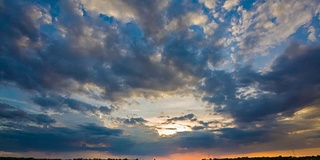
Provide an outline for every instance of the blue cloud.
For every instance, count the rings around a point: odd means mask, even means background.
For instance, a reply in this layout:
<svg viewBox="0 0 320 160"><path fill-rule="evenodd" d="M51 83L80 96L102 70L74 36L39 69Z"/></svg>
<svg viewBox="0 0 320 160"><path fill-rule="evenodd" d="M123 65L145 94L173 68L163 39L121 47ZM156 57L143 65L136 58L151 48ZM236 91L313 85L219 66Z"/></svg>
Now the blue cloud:
<svg viewBox="0 0 320 160"><path fill-rule="evenodd" d="M50 125L55 123L56 121L47 115L43 114L36 114L28 113L18 108L7 104L1 103L0 104L0 120L1 118L3 122L9 121L9 122L28 123L34 123L38 125Z"/></svg>

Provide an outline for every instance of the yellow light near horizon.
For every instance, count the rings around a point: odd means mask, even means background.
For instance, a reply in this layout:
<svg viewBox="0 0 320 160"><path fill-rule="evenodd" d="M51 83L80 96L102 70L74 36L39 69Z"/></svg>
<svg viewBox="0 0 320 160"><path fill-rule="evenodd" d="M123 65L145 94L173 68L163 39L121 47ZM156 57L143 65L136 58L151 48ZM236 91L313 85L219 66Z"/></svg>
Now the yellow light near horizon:
<svg viewBox="0 0 320 160"><path fill-rule="evenodd" d="M284 156L282 157L289 156L295 156L299 157L304 156L313 156L320 155L320 148L309 148L307 149L286 150L281 150L265 152L259 152L244 154L233 154L221 156L224 157L232 158L241 157L273 157Z"/></svg>
<svg viewBox="0 0 320 160"><path fill-rule="evenodd" d="M167 125L162 125L161 128L157 129L158 132L160 136L169 136L177 133L178 132L191 131L191 129L189 127L178 124L165 124Z"/></svg>
<svg viewBox="0 0 320 160"><path fill-rule="evenodd" d="M228 158L247 157L273 157L284 156L282 157L289 156L294 156L294 154L292 150L281 150L262 152L257 152L240 154L236 154L218 153L218 151L217 150L215 154L214 152L214 148L211 153L209 150L203 151L198 151L182 153L178 153L165 157L158 157L157 160L170 160L174 159L179 160L191 160L207 158ZM298 149L294 150L295 154L297 157L306 156L313 156L320 155L320 148L308 148L306 149Z"/></svg>

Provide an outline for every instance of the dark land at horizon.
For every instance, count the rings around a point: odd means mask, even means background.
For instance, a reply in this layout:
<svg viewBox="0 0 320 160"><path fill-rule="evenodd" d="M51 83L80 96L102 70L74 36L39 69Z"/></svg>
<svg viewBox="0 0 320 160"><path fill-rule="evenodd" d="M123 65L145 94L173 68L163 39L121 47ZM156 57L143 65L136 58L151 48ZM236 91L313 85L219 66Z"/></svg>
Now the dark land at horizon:
<svg viewBox="0 0 320 160"><path fill-rule="evenodd" d="M200 160L320 160L320 155L316 155L318 156L312 156L294 157L291 156L285 157L280 156L276 157L247 157L229 158L203 158ZM126 158L122 159L118 158L88 158L80 158L64 159L42 158L24 157L0 157L0 160L137 160L139 159L130 158Z"/></svg>

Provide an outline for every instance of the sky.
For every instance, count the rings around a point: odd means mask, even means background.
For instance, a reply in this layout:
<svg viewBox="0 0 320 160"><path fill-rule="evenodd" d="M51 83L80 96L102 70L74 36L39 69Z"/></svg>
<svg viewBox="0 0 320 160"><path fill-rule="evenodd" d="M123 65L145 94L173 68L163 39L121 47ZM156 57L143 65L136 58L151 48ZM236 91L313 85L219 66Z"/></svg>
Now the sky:
<svg viewBox="0 0 320 160"><path fill-rule="evenodd" d="M26 156L52 158L94 158L123 157L145 159L193 159L246 156L298 156L319 154L320 144L320 1L312 0L155 0L0 0L0 156Z"/></svg>

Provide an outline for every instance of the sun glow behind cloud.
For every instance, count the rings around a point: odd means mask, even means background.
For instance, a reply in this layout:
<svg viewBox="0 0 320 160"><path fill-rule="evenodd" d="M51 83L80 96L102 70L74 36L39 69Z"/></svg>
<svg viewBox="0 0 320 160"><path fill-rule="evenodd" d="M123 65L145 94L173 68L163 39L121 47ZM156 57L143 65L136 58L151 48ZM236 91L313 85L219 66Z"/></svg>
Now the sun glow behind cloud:
<svg viewBox="0 0 320 160"><path fill-rule="evenodd" d="M127 116L138 117L142 117L149 122L144 123L147 126L153 128L157 131L160 136L167 136L175 134L179 132L192 131L192 128L200 124L198 123L205 122L216 121L218 124L209 124L207 129L219 129L227 126L234 127L233 121L231 117L228 117L217 114L213 115L210 110L211 108L201 101L196 99L192 96L186 96L182 97L176 96L167 96L164 97L146 101L140 98L134 99L127 99L127 104L122 106L120 109L112 113L111 115L116 115L120 117L122 114L124 119L126 115ZM174 121L168 121L169 118L178 117L182 115L186 115L191 113L194 115L194 119L182 119Z"/></svg>
<svg viewBox="0 0 320 160"><path fill-rule="evenodd" d="M182 124L171 124L167 125L163 125L159 126L159 128L157 130L160 136L167 136L175 134L178 132L191 131L192 129Z"/></svg>

